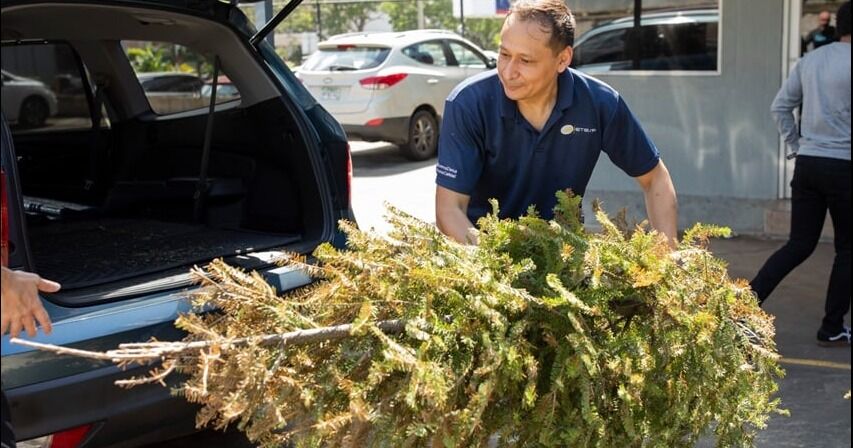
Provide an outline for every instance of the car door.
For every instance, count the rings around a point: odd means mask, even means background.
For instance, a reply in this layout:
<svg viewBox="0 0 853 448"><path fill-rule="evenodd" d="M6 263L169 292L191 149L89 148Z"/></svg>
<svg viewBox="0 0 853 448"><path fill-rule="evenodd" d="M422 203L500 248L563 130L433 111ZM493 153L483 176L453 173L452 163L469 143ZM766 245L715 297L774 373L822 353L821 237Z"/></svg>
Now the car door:
<svg viewBox="0 0 853 448"><path fill-rule="evenodd" d="M449 40L448 43L449 48L457 62L459 67L465 72L466 78L480 73L487 70L489 65L487 57L466 43L459 41Z"/></svg>
<svg viewBox="0 0 853 448"><path fill-rule="evenodd" d="M429 104L436 109L438 115L442 115L445 100L454 87L465 77L463 72L448 55L448 51L444 40L431 40L413 44L403 49L402 54L414 61L412 65L422 70L413 71L410 76L417 77L417 82L414 88L423 90L412 92L412 96L415 100L412 109L424 103Z"/></svg>

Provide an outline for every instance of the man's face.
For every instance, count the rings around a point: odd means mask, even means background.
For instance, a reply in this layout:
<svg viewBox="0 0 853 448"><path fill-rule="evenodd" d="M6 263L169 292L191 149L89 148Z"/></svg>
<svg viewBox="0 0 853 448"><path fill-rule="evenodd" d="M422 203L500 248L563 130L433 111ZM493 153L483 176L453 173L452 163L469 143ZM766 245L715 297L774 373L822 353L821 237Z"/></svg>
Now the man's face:
<svg viewBox="0 0 853 448"><path fill-rule="evenodd" d="M825 27L829 25L831 18L831 16L829 12L825 12L820 13L818 22L821 27Z"/></svg>
<svg viewBox="0 0 853 448"><path fill-rule="evenodd" d="M519 101L536 98L545 93L554 83L558 74L566 70L571 61L572 48L568 47L557 54L550 44L551 32L535 21L531 20L521 20L511 15L505 21L501 34L501 44L497 67L500 80L508 99Z"/></svg>

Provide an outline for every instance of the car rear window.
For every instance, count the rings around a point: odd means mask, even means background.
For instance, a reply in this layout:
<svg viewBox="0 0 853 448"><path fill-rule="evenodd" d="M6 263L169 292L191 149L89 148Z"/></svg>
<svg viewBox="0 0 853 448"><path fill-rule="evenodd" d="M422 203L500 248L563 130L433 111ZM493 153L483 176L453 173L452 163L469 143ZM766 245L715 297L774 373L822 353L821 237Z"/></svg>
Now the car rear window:
<svg viewBox="0 0 853 448"><path fill-rule="evenodd" d="M365 46L347 45L339 45L336 47L328 47L322 48L309 57L301 68L306 71L336 71L363 70L375 68L382 64L387 58L390 52L389 48Z"/></svg>

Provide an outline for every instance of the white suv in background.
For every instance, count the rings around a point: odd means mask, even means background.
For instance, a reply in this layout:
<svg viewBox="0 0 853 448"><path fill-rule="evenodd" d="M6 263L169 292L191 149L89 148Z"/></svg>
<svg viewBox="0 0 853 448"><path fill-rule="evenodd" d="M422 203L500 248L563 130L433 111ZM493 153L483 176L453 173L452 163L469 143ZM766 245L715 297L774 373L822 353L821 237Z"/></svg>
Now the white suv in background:
<svg viewBox="0 0 853 448"><path fill-rule="evenodd" d="M425 160L436 155L439 126L446 98L455 86L468 77L495 67L495 60L486 56L480 48L452 32L439 30L417 30L405 32L383 33L356 33L337 36L319 44L319 49L305 61L296 74L314 96L343 126L349 137L370 141L387 141L397 144L408 159Z"/></svg>
<svg viewBox="0 0 853 448"><path fill-rule="evenodd" d="M58 112L58 105L56 96L44 83L38 80L16 75L2 69L2 110L7 120L22 126L31 128L43 126L47 119Z"/></svg>

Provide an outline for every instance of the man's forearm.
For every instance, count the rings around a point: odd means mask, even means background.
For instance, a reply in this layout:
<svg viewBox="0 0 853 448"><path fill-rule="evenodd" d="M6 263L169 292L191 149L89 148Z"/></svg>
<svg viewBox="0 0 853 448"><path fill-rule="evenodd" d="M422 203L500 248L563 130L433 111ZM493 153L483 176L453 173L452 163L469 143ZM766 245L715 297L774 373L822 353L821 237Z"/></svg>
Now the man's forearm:
<svg viewBox="0 0 853 448"><path fill-rule="evenodd" d="M673 246L677 241L677 235L678 209L676 192L670 176L665 167L661 164L655 172L654 176L643 190L647 213L649 221L653 228L667 236Z"/></svg>
<svg viewBox="0 0 853 448"><path fill-rule="evenodd" d="M477 244L476 229L470 221L465 213L460 209L451 207L443 210L438 210L437 215L437 224L441 232L462 244Z"/></svg>
<svg viewBox="0 0 853 448"><path fill-rule="evenodd" d="M677 199L674 189L667 190L662 187L660 191L652 190L645 192L645 201L649 220L653 228L667 236L671 244L677 243Z"/></svg>

